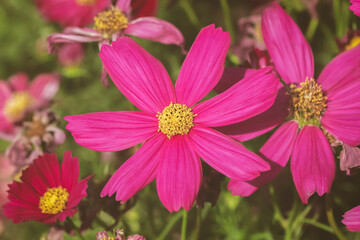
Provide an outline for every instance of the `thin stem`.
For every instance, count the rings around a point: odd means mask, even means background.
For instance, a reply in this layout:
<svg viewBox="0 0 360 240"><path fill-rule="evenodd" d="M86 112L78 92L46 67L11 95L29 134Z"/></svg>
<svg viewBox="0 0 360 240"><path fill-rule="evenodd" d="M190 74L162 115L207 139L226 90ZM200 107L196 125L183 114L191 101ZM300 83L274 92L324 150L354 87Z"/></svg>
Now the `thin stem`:
<svg viewBox="0 0 360 240"><path fill-rule="evenodd" d="M302 220L303 223L304 221L304 223L312 225L325 231L327 231L331 233L334 233L333 229L327 225L325 224L320 223L317 221L313 219L306 218Z"/></svg>
<svg viewBox="0 0 360 240"><path fill-rule="evenodd" d="M200 28L200 22L195 12L187 0L181 0L179 3L179 4L183 9L187 15L192 24L197 28Z"/></svg>
<svg viewBox="0 0 360 240"><path fill-rule="evenodd" d="M182 222L181 235L181 240L186 240L187 223L187 216L188 214L186 210L184 208L183 211L183 218Z"/></svg>
<svg viewBox="0 0 360 240"><path fill-rule="evenodd" d="M338 239L342 240L346 240L346 238L341 232L337 225L333 214L332 203L331 197L327 194L326 197L326 213L329 224L333 230L334 234L338 237Z"/></svg>
<svg viewBox="0 0 360 240"><path fill-rule="evenodd" d="M306 38L310 41L311 41L315 33L318 26L319 20L316 18L312 18L308 26L306 33Z"/></svg>
<svg viewBox="0 0 360 240"><path fill-rule="evenodd" d="M167 236L168 234L174 226L182 216L183 214L180 212L179 212L175 214L170 220L161 233L157 239L158 240L164 240Z"/></svg>
<svg viewBox="0 0 360 240"><path fill-rule="evenodd" d="M195 213L197 213L196 218L196 225L195 229L194 238L192 239L196 240L199 239L200 230L201 226L201 208L199 208L201 207L197 208L197 212Z"/></svg>
<svg viewBox="0 0 360 240"><path fill-rule="evenodd" d="M220 2L222 10L224 17L224 18L226 29L229 32L232 42L235 42L235 35L232 23L232 19L230 13L230 9L227 0L220 0Z"/></svg>

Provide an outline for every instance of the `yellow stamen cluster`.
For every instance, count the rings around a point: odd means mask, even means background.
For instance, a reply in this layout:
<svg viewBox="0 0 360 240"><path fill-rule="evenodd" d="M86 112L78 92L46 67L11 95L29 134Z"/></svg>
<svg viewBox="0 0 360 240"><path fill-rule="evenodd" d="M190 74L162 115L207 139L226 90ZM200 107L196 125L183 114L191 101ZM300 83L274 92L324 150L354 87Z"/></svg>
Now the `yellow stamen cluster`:
<svg viewBox="0 0 360 240"><path fill-rule="evenodd" d="M65 210L69 195L68 190L64 188L60 187L54 188L49 188L45 194L40 198L39 208L40 208L42 213L47 214L57 214Z"/></svg>
<svg viewBox="0 0 360 240"><path fill-rule="evenodd" d="M360 36L356 36L352 38L349 44L345 46L345 50L349 50L355 47L360 44Z"/></svg>
<svg viewBox="0 0 360 240"><path fill-rule="evenodd" d="M323 92L321 86L317 84L313 78L309 79L307 77L304 82L300 83L300 88L295 85L291 83L290 88L291 106L295 119L301 123L308 124L313 124L318 125L321 116L324 112L326 108L326 103L327 97L323 95Z"/></svg>
<svg viewBox="0 0 360 240"><path fill-rule="evenodd" d="M98 0L76 0L76 3L80 4L78 5L90 6L94 5Z"/></svg>
<svg viewBox="0 0 360 240"><path fill-rule="evenodd" d="M128 20L124 14L117 8L113 7L109 10L105 11L98 13L98 14L94 19L94 28L99 32L105 37L107 38L111 38L112 34L117 33L128 27Z"/></svg>
<svg viewBox="0 0 360 240"><path fill-rule="evenodd" d="M190 129L194 126L193 121L196 115L190 110L192 109L183 104L176 104L170 103L170 105L164 108L162 112L157 114L159 131L163 132L169 139L173 136L178 135L183 135L189 133Z"/></svg>
<svg viewBox="0 0 360 240"><path fill-rule="evenodd" d="M20 119L23 115L26 109L27 108L32 105L34 101L30 94L26 92L17 92L12 95L5 103L4 108L4 115L11 121L16 121Z"/></svg>

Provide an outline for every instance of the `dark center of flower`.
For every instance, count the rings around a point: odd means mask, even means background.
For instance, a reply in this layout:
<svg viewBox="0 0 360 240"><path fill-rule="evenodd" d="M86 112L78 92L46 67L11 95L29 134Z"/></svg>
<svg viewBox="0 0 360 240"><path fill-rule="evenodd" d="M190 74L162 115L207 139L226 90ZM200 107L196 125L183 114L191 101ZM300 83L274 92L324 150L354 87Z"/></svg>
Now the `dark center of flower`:
<svg viewBox="0 0 360 240"><path fill-rule="evenodd" d="M40 198L39 209L40 207L42 213L45 214L57 214L65 210L69 195L68 190L64 188L60 187L54 188L49 188L45 194Z"/></svg>
<svg viewBox="0 0 360 240"><path fill-rule="evenodd" d="M158 130L165 134L169 139L173 136L178 135L182 135L187 134L194 125L193 120L196 115L190 110L192 109L183 104L176 104L170 103L170 105L164 108L162 112L157 114L158 120L158 125L159 129Z"/></svg>
<svg viewBox="0 0 360 240"><path fill-rule="evenodd" d="M76 0L76 3L80 4L78 5L90 6L94 5L98 0Z"/></svg>
<svg viewBox="0 0 360 240"><path fill-rule="evenodd" d="M123 15L122 11L115 7L113 7L109 10L105 11L98 13L98 14L94 19L94 28L99 32L105 37L107 38L111 38L112 34L118 33L120 32L128 26L128 20L124 14Z"/></svg>
<svg viewBox="0 0 360 240"><path fill-rule="evenodd" d="M33 120L33 121L29 126L29 127L26 132L26 136L27 134L28 138L31 138L35 136L43 136L46 132L46 127L45 125L40 122L42 121L37 120Z"/></svg>
<svg viewBox="0 0 360 240"><path fill-rule="evenodd" d="M290 85L291 108L294 118L294 119L298 121L300 126L303 126L309 124L320 126L320 119L321 115L325 112L326 108L326 104L327 98L323 93L321 85L317 84L312 77L309 81L308 77L304 82L300 83L300 88L293 84Z"/></svg>

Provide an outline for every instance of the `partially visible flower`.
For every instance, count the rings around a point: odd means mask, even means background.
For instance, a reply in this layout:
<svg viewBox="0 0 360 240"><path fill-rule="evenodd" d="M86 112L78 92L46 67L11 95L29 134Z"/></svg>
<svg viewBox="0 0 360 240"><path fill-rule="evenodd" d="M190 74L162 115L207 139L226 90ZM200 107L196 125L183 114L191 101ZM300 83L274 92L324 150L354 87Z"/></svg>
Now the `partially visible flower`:
<svg viewBox="0 0 360 240"><path fill-rule="evenodd" d="M64 154L61 169L55 154L50 154L44 153L44 156L41 156L34 160L33 164L23 171L19 182L15 181L9 185L8 198L10 201L3 206L4 216L13 220L14 224L32 220L48 224L54 223L58 220L63 222L67 216L72 217L77 211L76 207L83 198L87 196L86 192L88 177L78 182L79 174L79 163L77 158L73 158L71 152L69 151Z"/></svg>
<svg viewBox="0 0 360 240"><path fill-rule="evenodd" d="M57 52L59 61L62 66L67 66L65 67L73 66L77 65L83 61L84 56L83 49L83 45L79 43L69 43L67 44L62 44L59 48Z"/></svg>
<svg viewBox="0 0 360 240"><path fill-rule="evenodd" d="M131 5L131 11L134 18L137 18L149 16L155 16L156 10L157 10L158 0L132 0Z"/></svg>
<svg viewBox="0 0 360 240"><path fill-rule="evenodd" d="M45 110L41 112L35 112L32 118L32 121L27 121L23 122L22 127L17 135L14 139L11 144L6 151L6 155L10 162L12 162L19 169L33 162L37 157L45 152L50 153L54 152L56 146L61 145L65 141L66 135L61 129L57 127L59 121L57 116L49 110Z"/></svg>
<svg viewBox="0 0 360 240"><path fill-rule="evenodd" d="M360 232L360 206L358 206L348 211L343 215L343 218L342 223L347 226L346 227L349 231L354 232Z"/></svg>
<svg viewBox="0 0 360 240"><path fill-rule="evenodd" d="M49 232L46 237L46 240L64 240L64 237L65 231L61 229L59 229L55 227L51 227Z"/></svg>
<svg viewBox="0 0 360 240"><path fill-rule="evenodd" d="M349 8L350 10L354 12L354 14L360 17L360 0L350 0L351 5L352 4Z"/></svg>
<svg viewBox="0 0 360 240"><path fill-rule="evenodd" d="M116 229L116 236L114 237L110 237L107 233L106 231L100 232L97 233L97 240L146 240L146 238L137 234L126 237L123 230L121 229Z"/></svg>
<svg viewBox="0 0 360 240"><path fill-rule="evenodd" d="M111 4L111 0L36 0L36 4L43 16L48 20L57 22L65 27L70 26L83 27L89 24L93 21L94 16L99 12L103 10Z"/></svg>
<svg viewBox="0 0 360 240"><path fill-rule="evenodd" d="M252 179L258 176L260 172L268 170L268 164L259 157L231 138L212 128L244 121L267 110L274 102L279 81L271 72L271 67L257 71L223 93L209 100L196 104L211 91L220 79L224 69L225 58L230 44L230 36L219 28L215 29L214 24L201 29L184 62L174 88L167 72L161 63L128 37L121 37L110 46L104 44L99 55L112 80L122 93L141 111L91 113L64 117L69 122L66 127L72 134L76 142L81 145L96 151L119 151L144 142L140 149L117 170L102 191L101 196L116 194L116 200L125 202L156 178L159 198L169 211L177 211L182 207L187 210L191 208L195 200L202 182L202 169L200 157L213 168L228 177L239 179Z"/></svg>
<svg viewBox="0 0 360 240"><path fill-rule="evenodd" d="M51 100L59 88L59 79L57 75L53 74L42 74L37 76L31 84L28 83L28 77L24 74L18 74L11 77L8 82L0 81L0 138L9 139L15 136L17 128L15 124L23 120L26 113L36 111L34 110L40 109L49 105Z"/></svg>
<svg viewBox="0 0 360 240"><path fill-rule="evenodd" d="M347 171L345 172L349 175L351 169L360 167L360 150L359 148L355 146L351 146L347 144L343 143L341 144L343 149L343 150L341 154L340 155L340 169L343 171Z"/></svg>
<svg viewBox="0 0 360 240"><path fill-rule="evenodd" d="M16 170L14 166L3 156L0 156L0 208L7 200L7 195L8 185L11 181L13 176L14 175Z"/></svg>
<svg viewBox="0 0 360 240"><path fill-rule="evenodd" d="M336 39L336 41L341 52L344 51L349 50L355 47L360 44L360 31L358 30L349 30L345 36L341 39Z"/></svg>

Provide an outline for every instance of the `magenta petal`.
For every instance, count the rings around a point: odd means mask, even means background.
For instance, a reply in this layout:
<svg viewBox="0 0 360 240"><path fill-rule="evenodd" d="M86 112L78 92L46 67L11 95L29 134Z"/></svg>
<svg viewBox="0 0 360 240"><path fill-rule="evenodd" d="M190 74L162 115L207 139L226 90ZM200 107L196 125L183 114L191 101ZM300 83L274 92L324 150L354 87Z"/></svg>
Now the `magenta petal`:
<svg viewBox="0 0 360 240"><path fill-rule="evenodd" d="M259 188L275 179L287 163L293 150L298 128L298 124L294 120L286 123L279 127L260 150L259 155L263 157L267 161L268 161L271 167L270 171L262 173L259 177L251 181L240 181L235 179L231 179L228 185L228 189L231 190L233 195L239 195L243 197L251 196L255 191Z"/></svg>
<svg viewBox="0 0 360 240"><path fill-rule="evenodd" d="M6 82L0 81L0 109L1 111L7 99L11 97L12 93L12 92L9 86Z"/></svg>
<svg viewBox="0 0 360 240"><path fill-rule="evenodd" d="M194 126L189 133L191 144L198 155L207 163L216 170L228 177L241 180L251 180L260 175L260 172L266 171L270 169L270 166L263 159L247 149L237 141L221 133L209 128L198 126Z"/></svg>
<svg viewBox="0 0 360 240"><path fill-rule="evenodd" d="M310 125L306 125L299 133L295 143L291 161L291 170L293 177L293 179L299 195L303 203L308 203L308 198L316 192L321 196L325 193L329 193L335 174L335 161L331 147L326 137L318 127Z"/></svg>
<svg viewBox="0 0 360 240"><path fill-rule="evenodd" d="M272 6L264 10L262 20L262 31L265 43L269 53L279 74L287 84L294 83L298 83L305 81L306 77L313 77L314 71L313 53L310 46L303 35L300 29L292 19L275 1Z"/></svg>
<svg viewBox="0 0 360 240"><path fill-rule="evenodd" d="M31 84L29 90L30 94L39 101L41 102L45 102L45 103L51 100L57 92L59 88L60 80L58 75L54 74L39 74L34 80Z"/></svg>
<svg viewBox="0 0 360 240"><path fill-rule="evenodd" d="M190 107L207 95L216 85L220 79L223 73L225 63L225 59L230 43L230 36L228 32L223 32L221 28L215 29L215 25L209 25L201 30L194 42L181 68L178 79L176 83L176 93L178 102L186 105Z"/></svg>
<svg viewBox="0 0 360 240"><path fill-rule="evenodd" d="M155 179L157 172L157 167L159 162L162 158L163 149L164 143L168 140L164 134L157 134L157 135L145 142L141 148L118 169L113 175L108 182L104 188L101 193L101 198L107 195L112 196L116 191L116 200L122 203L126 202L130 198L139 191Z"/></svg>
<svg viewBox="0 0 360 240"><path fill-rule="evenodd" d="M137 107L143 111L154 114L161 111L172 102L176 102L175 92L172 83L168 74L160 61L153 57L145 50L133 40L127 37L121 37L111 44L113 46L105 45L102 46L99 55L107 71L114 83L123 94Z"/></svg>
<svg viewBox="0 0 360 240"><path fill-rule="evenodd" d="M347 171L348 173L351 168L360 167L360 150L359 148L355 146L355 147L343 143L342 146L343 146L343 150L341 154L340 155L340 169L343 171Z"/></svg>
<svg viewBox="0 0 360 240"><path fill-rule="evenodd" d="M29 80L27 75L23 73L20 73L13 76L9 79L11 87L16 91L26 91L28 88L28 82Z"/></svg>
<svg viewBox="0 0 360 240"><path fill-rule="evenodd" d="M128 26L124 31L124 33L130 35L162 43L166 44L170 44L181 45L184 43L184 38L182 34L179 29L172 24L166 21L153 17L141 17L143 18L138 18L130 22Z"/></svg>
<svg viewBox="0 0 360 240"><path fill-rule="evenodd" d="M354 12L354 14L360 17L360 0L350 0L351 5L352 4L349 8L350 10Z"/></svg>
<svg viewBox="0 0 360 240"><path fill-rule="evenodd" d="M131 0L117 0L116 3L116 7L120 9L123 13L128 13L130 10L131 4Z"/></svg>
<svg viewBox="0 0 360 240"><path fill-rule="evenodd" d="M209 100L200 103L193 108L194 113L196 113L195 123L213 127L223 126L240 122L250 118L265 111L271 107L275 100L277 92L277 87L279 83L279 79L272 74L272 68L268 67L260 70L248 76L224 92Z"/></svg>
<svg viewBox="0 0 360 240"><path fill-rule="evenodd" d="M271 130L280 124L283 123L289 114L289 98L287 92L284 87L282 83L279 84L280 89L273 105L269 109L262 113L244 121L230 125L214 128L217 130L239 141L246 141L261 135Z"/></svg>
<svg viewBox="0 0 360 240"><path fill-rule="evenodd" d="M77 157L72 157L72 151L68 151L64 153L64 155L61 167L61 180L62 186L70 191L72 191L73 187L78 183L79 174L80 170L79 162Z"/></svg>
<svg viewBox="0 0 360 240"><path fill-rule="evenodd" d="M64 117L64 119L69 122L65 129L71 131L75 141L80 145L96 151L119 151L141 143L156 134L158 130L157 119L155 116L151 116L141 112L105 112L101 113L91 113Z"/></svg>
<svg viewBox="0 0 360 240"><path fill-rule="evenodd" d="M346 227L349 231L354 232L360 232L360 206L358 206L346 212L343 216L344 219L342 221L343 224L347 226Z"/></svg>
<svg viewBox="0 0 360 240"><path fill-rule="evenodd" d="M173 137L168 141L166 141L163 147L163 154L157 172L157 189L160 200L170 212L180 210L181 207L188 211L192 206L195 200L201 185L202 177L202 170L200 158L193 150L188 142L188 135L183 136L177 136Z"/></svg>

